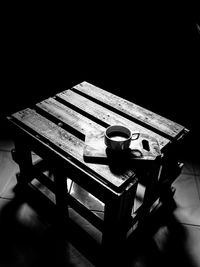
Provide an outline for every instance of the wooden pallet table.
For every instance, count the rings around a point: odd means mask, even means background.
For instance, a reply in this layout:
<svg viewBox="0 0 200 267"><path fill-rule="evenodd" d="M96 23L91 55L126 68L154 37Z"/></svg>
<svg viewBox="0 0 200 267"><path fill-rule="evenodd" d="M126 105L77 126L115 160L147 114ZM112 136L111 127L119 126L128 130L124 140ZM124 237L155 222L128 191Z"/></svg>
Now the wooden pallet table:
<svg viewBox="0 0 200 267"><path fill-rule="evenodd" d="M62 218L67 220L69 215L66 207L70 206L102 232L102 250L105 256L115 257L122 248L128 233L135 223L139 223L151 212L153 204L157 201L168 201L171 191L171 185L180 173L182 165L178 160L178 149L185 137L189 131L183 126L98 87L87 82L83 82L71 88L46 99L30 107L12 114L7 118L13 130L16 134L14 157L19 166L18 185L23 186L30 183L33 179L37 179L55 194L55 203ZM117 169L113 169L109 162L91 162L84 159L85 139L91 134L102 134L107 127L116 124L125 125L132 131L139 131L143 137L149 136L152 140L156 140L161 154L153 160L134 160L126 161L120 160L117 165ZM104 204L104 215L102 219L77 200L67 189L67 178L69 178ZM138 184L145 185L145 192L142 203L138 209L134 206L137 195ZM43 172L47 166L54 177L53 181ZM32 154L37 154L41 159L34 164ZM113 247L113 255L109 249Z"/></svg>

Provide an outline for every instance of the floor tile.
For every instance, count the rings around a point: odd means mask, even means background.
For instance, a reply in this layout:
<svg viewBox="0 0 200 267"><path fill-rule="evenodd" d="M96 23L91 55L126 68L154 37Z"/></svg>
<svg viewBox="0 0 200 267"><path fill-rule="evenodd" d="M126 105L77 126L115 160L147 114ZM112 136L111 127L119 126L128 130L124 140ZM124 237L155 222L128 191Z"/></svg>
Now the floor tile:
<svg viewBox="0 0 200 267"><path fill-rule="evenodd" d="M94 267L94 265L79 252L75 247L70 244L69 244L68 248L69 250L68 254L69 256L71 266L70 264L70 266L79 267Z"/></svg>
<svg viewBox="0 0 200 267"><path fill-rule="evenodd" d="M13 175L9 180L8 178L8 182L5 185L2 191L1 192L0 197L9 199L13 199L15 196L15 194L13 190L17 183L16 176L17 175Z"/></svg>
<svg viewBox="0 0 200 267"><path fill-rule="evenodd" d="M12 160L11 153L7 152L4 152L0 151L0 196L4 189L4 188L8 183L12 176L13 177L18 171L19 173L19 168L17 164Z"/></svg>
<svg viewBox="0 0 200 267"><path fill-rule="evenodd" d="M184 166L182 172L182 173L196 175L200 175L200 162L197 160L187 160L184 164Z"/></svg>
<svg viewBox="0 0 200 267"><path fill-rule="evenodd" d="M14 148L14 142L11 130L7 127L9 126L5 124L5 121L0 121L1 128L0 133L0 151L1 149L6 150L12 150L10 149Z"/></svg>
<svg viewBox="0 0 200 267"><path fill-rule="evenodd" d="M10 203L11 200L2 198L0 196L0 215L1 217L1 212L2 210L5 206L6 205L9 203Z"/></svg>
<svg viewBox="0 0 200 267"><path fill-rule="evenodd" d="M185 225L198 226L200 226L200 208L199 206L195 206L191 208L177 208L174 212L174 214L179 222Z"/></svg>
<svg viewBox="0 0 200 267"><path fill-rule="evenodd" d="M178 177L178 178L173 184L173 185L176 189L175 196L174 196L176 201L179 206L186 208L186 207L190 207L195 205L199 205L199 201L198 190L197 192L195 177L189 174L183 174Z"/></svg>
<svg viewBox="0 0 200 267"><path fill-rule="evenodd" d="M197 267L200 266L200 227L197 227L185 226L186 232L187 230L187 235L186 248L189 254L193 260L193 265Z"/></svg>
<svg viewBox="0 0 200 267"><path fill-rule="evenodd" d="M175 195L174 196L177 206L176 211L175 209L174 214L181 223L189 224L200 225L200 205L199 194L197 188L195 177L189 174L182 174L175 182L173 185L176 189Z"/></svg>
<svg viewBox="0 0 200 267"><path fill-rule="evenodd" d="M193 166L193 162L190 160L188 160L184 162L184 165L182 170L182 174L189 174L194 175L195 173L194 167Z"/></svg>
<svg viewBox="0 0 200 267"><path fill-rule="evenodd" d="M193 162L192 166L193 166L194 171L195 175L200 176L200 162Z"/></svg>
<svg viewBox="0 0 200 267"><path fill-rule="evenodd" d="M199 196L199 200L200 198L200 175L196 176L195 177L195 178L197 189Z"/></svg>
<svg viewBox="0 0 200 267"><path fill-rule="evenodd" d="M177 266L190 267L188 266L196 267L200 267L200 253L199 255L200 247L200 228L198 227L184 226L179 224L176 220L172 220L169 225L165 225L158 230L154 237L155 242L157 246L159 254L158 252L157 254L159 258L160 256L161 262L160 266L169 266L173 267Z"/></svg>
<svg viewBox="0 0 200 267"><path fill-rule="evenodd" d="M12 139L8 139L4 138L5 139L0 139L0 151L10 152L14 147L14 143Z"/></svg>

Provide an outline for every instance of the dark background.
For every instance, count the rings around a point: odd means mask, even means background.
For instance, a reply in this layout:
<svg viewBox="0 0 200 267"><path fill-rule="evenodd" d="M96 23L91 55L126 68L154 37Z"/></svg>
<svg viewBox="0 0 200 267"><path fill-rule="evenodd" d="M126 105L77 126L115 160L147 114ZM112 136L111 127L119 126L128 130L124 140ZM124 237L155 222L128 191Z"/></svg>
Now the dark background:
<svg viewBox="0 0 200 267"><path fill-rule="evenodd" d="M85 80L125 98L197 131L199 108L198 110L199 100L198 92L199 86L199 44L200 36L196 25L199 21L196 6L170 6L148 5L138 6L134 4L130 6L122 6L116 3L112 6L102 5L88 6L76 4L72 7L39 6L25 7L8 7L4 9L5 17L3 24L1 58L2 81L1 88L1 117L17 111Z"/></svg>

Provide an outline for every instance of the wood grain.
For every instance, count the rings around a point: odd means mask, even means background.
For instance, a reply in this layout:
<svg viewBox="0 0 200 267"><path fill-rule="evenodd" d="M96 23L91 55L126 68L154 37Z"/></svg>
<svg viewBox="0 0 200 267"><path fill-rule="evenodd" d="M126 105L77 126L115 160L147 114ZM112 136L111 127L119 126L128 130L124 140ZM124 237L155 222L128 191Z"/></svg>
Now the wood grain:
<svg viewBox="0 0 200 267"><path fill-rule="evenodd" d="M105 127L102 126L89 119L85 116L81 115L81 114L57 101L53 98L49 98L45 100L37 104L38 105L36 106L45 111L49 114L50 114L56 118L61 122L65 123L71 127L77 130L85 135L89 134L91 132L95 132L104 131Z"/></svg>
<svg viewBox="0 0 200 267"><path fill-rule="evenodd" d="M75 136L71 134L59 126L39 114L33 109L28 108L22 111L12 114L13 117L32 129L38 134L46 138L48 142L52 143L63 150L64 152L80 162L82 167L91 173L96 174L102 181L102 178L106 182L116 187L120 187L125 181L131 178L135 175L133 171L128 169L124 173L120 174L116 174L111 172L110 167L107 165L92 164L84 162L83 155L83 151L85 143L81 140Z"/></svg>
<svg viewBox="0 0 200 267"><path fill-rule="evenodd" d="M161 149L170 142L170 140L134 122L128 119L127 119L120 115L86 98L70 90L67 90L63 92L56 95L65 101L67 106L67 102L68 103L81 110L79 112L83 111L89 115L99 120L100 123L103 122L107 124L108 126L111 125L118 124L123 125L130 128L130 130L134 132L138 132L138 131L142 133L147 134L153 137L158 141L160 148Z"/></svg>
<svg viewBox="0 0 200 267"><path fill-rule="evenodd" d="M157 114L149 110L135 104L118 96L111 93L91 84L87 82L83 82L73 87L77 90L81 92L108 105L115 108L115 109L120 111L127 115L133 117L139 121L148 125L155 129L161 131L167 135L174 138L175 137L181 132L182 132L184 128L185 127L181 125L168 119Z"/></svg>

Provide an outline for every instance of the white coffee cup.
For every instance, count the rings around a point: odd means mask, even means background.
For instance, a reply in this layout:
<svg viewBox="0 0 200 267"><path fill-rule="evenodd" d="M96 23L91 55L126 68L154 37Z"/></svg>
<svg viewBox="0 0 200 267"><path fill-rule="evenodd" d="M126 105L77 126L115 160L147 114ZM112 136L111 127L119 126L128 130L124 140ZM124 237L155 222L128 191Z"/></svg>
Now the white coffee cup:
<svg viewBox="0 0 200 267"><path fill-rule="evenodd" d="M139 138L140 134L141 133L137 132L132 133L130 129L124 126L120 125L114 125L110 126L106 129L104 138L105 144L109 149L116 151L124 151L128 149L130 145L132 140L135 140Z"/></svg>

